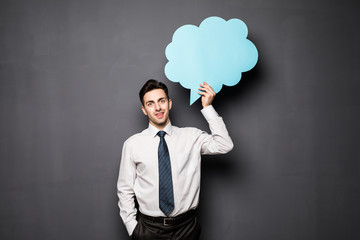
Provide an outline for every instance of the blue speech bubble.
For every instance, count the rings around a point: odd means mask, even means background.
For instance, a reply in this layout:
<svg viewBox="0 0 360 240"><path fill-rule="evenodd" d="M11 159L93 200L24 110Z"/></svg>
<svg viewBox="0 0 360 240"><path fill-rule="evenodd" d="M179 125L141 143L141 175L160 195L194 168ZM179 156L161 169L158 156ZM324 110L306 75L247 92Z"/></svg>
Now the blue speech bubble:
<svg viewBox="0 0 360 240"><path fill-rule="evenodd" d="M167 45L165 52L168 62L165 67L165 75L171 81L180 83L183 87L191 90L190 97L190 105L194 103L201 95L197 94L200 83L207 82L217 94L220 91L223 85L230 86L236 85L240 80L243 72L249 71L256 65L258 58L258 52L254 44L247 39L248 29L245 23L239 19L234 18L227 21L219 17L211 16L202 21L199 27L190 24L182 26L176 30L172 38L172 42Z"/></svg>

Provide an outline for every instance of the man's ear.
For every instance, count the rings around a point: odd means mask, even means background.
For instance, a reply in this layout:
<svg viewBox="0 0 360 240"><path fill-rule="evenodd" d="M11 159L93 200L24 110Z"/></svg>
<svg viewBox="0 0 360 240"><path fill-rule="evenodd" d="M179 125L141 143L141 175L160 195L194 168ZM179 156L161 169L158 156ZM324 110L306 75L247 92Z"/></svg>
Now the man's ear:
<svg viewBox="0 0 360 240"><path fill-rule="evenodd" d="M172 101L173 100L169 99L169 110L171 110L172 106Z"/></svg>
<svg viewBox="0 0 360 240"><path fill-rule="evenodd" d="M146 115L147 116L148 115L143 105L142 106L141 108L145 116Z"/></svg>

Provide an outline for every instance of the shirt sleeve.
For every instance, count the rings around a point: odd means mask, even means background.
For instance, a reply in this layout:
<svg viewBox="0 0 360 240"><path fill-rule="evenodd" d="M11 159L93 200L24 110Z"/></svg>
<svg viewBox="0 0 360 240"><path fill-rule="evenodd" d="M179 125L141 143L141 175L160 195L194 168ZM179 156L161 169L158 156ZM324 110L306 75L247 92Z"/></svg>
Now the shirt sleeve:
<svg viewBox="0 0 360 240"><path fill-rule="evenodd" d="M198 137L201 142L201 154L210 154L208 155L217 154L225 154L233 149L233 144L232 140L227 131L226 126L222 118L218 114L215 110L212 105L206 107L201 110L202 114L209 124L209 129L210 127L211 135L204 132Z"/></svg>
<svg viewBox="0 0 360 240"><path fill-rule="evenodd" d="M133 234L132 233L137 224L136 215L137 211L135 207L134 196L135 196L134 191L134 186L136 174L136 167L131 157L131 145L128 140L124 144L122 151L122 155L121 159L118 179L117 184L117 192L119 200L118 204L120 209L120 215L123 221L128 232L129 236Z"/></svg>

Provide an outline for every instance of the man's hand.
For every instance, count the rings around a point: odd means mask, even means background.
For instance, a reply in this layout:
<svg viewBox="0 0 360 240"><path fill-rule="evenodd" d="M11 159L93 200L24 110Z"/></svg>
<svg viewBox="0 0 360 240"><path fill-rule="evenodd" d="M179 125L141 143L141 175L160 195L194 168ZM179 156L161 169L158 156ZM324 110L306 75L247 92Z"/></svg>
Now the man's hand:
<svg viewBox="0 0 360 240"><path fill-rule="evenodd" d="M201 99L203 108L207 107L207 106L211 105L214 99L216 94L213 90L210 85L209 85L205 82L202 83L204 84L200 84L200 88L197 88L201 91L197 92L201 95L202 95Z"/></svg>

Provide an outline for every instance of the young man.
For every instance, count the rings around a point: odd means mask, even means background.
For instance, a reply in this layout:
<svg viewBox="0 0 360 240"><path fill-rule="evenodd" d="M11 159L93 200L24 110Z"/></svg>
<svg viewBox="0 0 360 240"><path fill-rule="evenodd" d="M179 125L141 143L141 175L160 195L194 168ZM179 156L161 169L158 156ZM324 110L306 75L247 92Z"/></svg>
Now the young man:
<svg viewBox="0 0 360 240"><path fill-rule="evenodd" d="M200 183L200 166L202 154L225 154L233 148L233 144L222 119L211 105L216 94L210 86L206 83L201 84L199 90L203 108L201 112L210 125L211 135L196 128L179 128L171 125L169 115L172 105L166 85L155 80L148 80L139 92L143 113L150 119L148 128L126 140L123 147L118 180L117 185L120 213L129 235L133 239L152 239L192 240L199 239L200 227L194 213L199 201ZM135 207L135 196L139 206L139 213Z"/></svg>

